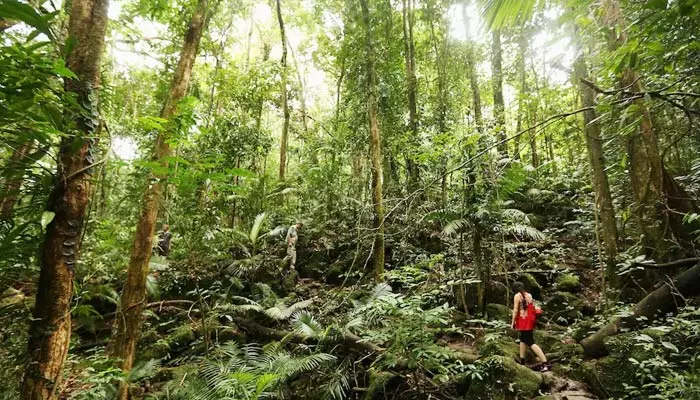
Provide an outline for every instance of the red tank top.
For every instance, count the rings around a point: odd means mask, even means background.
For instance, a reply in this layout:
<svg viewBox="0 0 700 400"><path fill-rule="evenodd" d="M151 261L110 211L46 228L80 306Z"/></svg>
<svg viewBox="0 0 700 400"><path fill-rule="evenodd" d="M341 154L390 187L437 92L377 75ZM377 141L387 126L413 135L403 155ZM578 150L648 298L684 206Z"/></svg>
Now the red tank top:
<svg viewBox="0 0 700 400"><path fill-rule="evenodd" d="M518 310L518 314L515 321L515 329L519 331L528 331L533 330L536 324L536 319L537 319L534 301L528 303L525 301L526 305L525 312L521 309ZM522 308L522 301L520 307Z"/></svg>

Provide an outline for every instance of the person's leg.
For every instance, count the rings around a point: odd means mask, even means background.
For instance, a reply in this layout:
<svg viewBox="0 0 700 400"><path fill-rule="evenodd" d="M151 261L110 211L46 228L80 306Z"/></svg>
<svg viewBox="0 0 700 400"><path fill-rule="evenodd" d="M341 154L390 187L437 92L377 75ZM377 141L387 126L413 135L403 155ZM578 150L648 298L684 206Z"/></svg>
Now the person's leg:
<svg viewBox="0 0 700 400"><path fill-rule="evenodd" d="M295 246L291 246L291 252L290 257L291 255L291 261L290 266L293 270L295 268L296 262L296 251Z"/></svg>
<svg viewBox="0 0 700 400"><path fill-rule="evenodd" d="M525 358L527 350L528 347L526 343L524 343L521 339L520 343L519 350L520 359L520 363L523 364L525 363Z"/></svg>
<svg viewBox="0 0 700 400"><path fill-rule="evenodd" d="M547 363L547 359L544 353L538 344L533 344L533 345L529 347L531 348L541 363Z"/></svg>

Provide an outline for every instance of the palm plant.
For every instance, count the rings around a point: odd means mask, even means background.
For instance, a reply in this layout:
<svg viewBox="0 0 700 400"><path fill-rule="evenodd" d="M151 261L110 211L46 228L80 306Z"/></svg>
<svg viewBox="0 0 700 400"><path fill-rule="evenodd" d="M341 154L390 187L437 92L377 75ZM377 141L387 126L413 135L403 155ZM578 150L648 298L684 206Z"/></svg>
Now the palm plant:
<svg viewBox="0 0 700 400"><path fill-rule="evenodd" d="M238 230L233 231L238 238L237 245L241 250L245 257L240 259L234 260L231 266L232 272L236 275L241 276L246 275L250 276L256 274L259 269L263 266L265 260L264 255L260 252L264 247L265 243L264 238L278 235L283 231L283 227L278 227L264 233L263 228L269 214L263 212L257 215L249 231L245 232Z"/></svg>

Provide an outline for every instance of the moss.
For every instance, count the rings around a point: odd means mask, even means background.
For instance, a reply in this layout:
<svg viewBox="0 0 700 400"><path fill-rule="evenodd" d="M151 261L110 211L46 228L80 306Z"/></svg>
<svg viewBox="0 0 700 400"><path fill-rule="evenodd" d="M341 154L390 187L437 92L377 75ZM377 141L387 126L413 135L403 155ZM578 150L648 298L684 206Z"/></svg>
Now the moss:
<svg viewBox="0 0 700 400"><path fill-rule="evenodd" d="M168 336L166 340L172 346L184 346L189 344L195 340L195 334L193 328L189 325L184 325L174 329Z"/></svg>
<svg viewBox="0 0 700 400"><path fill-rule="evenodd" d="M519 346L513 339L505 337L498 337L491 340L486 341L478 347L480 355L488 357L489 356L503 356L513 358L519 357Z"/></svg>
<svg viewBox="0 0 700 400"><path fill-rule="evenodd" d="M534 277L534 276L528 273L524 273L519 275L518 280L524 284L526 290L532 294L535 299L541 299L542 289L540 285Z"/></svg>
<svg viewBox="0 0 700 400"><path fill-rule="evenodd" d="M486 312L489 318L493 320L499 320L507 322L510 322L512 317L512 311L509 307L498 304L490 303L486 305Z"/></svg>
<svg viewBox="0 0 700 400"><path fill-rule="evenodd" d="M386 394L392 391L391 389L396 387L400 382L400 377L392 373L384 371L378 371L374 369L369 369L369 385L364 400L377 400L384 399Z"/></svg>
<svg viewBox="0 0 700 400"><path fill-rule="evenodd" d="M164 340L159 340L146 348L142 351L137 354L137 358L141 360L161 359L167 356L170 352L171 348L168 342Z"/></svg>
<svg viewBox="0 0 700 400"><path fill-rule="evenodd" d="M558 291L574 293L578 292L581 288L580 280L578 276L573 274L562 274L557 281L555 286Z"/></svg>
<svg viewBox="0 0 700 400"><path fill-rule="evenodd" d="M467 382L468 388L463 398L476 399L501 399L514 397L519 398L534 398L538 393L543 381L541 375L524 366L517 363L512 358L499 356L492 356L478 360L475 364L477 369L481 371L482 379L474 378L468 375L463 375L457 378Z"/></svg>

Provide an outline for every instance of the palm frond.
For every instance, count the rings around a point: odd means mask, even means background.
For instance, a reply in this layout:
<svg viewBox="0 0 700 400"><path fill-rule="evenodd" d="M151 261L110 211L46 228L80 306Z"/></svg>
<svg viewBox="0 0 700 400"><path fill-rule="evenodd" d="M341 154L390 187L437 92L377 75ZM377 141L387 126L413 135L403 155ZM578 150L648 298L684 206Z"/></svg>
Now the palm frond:
<svg viewBox="0 0 700 400"><path fill-rule="evenodd" d="M453 220L448 222L443 228L441 234L446 237L452 236L463 230L470 225L469 220L465 219L459 219Z"/></svg>
<svg viewBox="0 0 700 400"><path fill-rule="evenodd" d="M292 317L292 325L294 328L295 332L305 335L310 336L319 336L323 334L324 329L320 323L314 319L313 315L305 311L301 311L296 313Z"/></svg>
<svg viewBox="0 0 700 400"><path fill-rule="evenodd" d="M532 240L541 240L545 239L545 234L533 227L528 225L520 224L515 224L503 227L504 233L514 235Z"/></svg>
<svg viewBox="0 0 700 400"><path fill-rule="evenodd" d="M264 212L257 215L252 226L249 237L251 243L255 246L257 243L263 225L267 217L267 213Z"/></svg>
<svg viewBox="0 0 700 400"><path fill-rule="evenodd" d="M487 27L492 30L497 30L506 27L525 23L531 19L536 9L540 8L544 6L544 0L487 0L482 13Z"/></svg>

